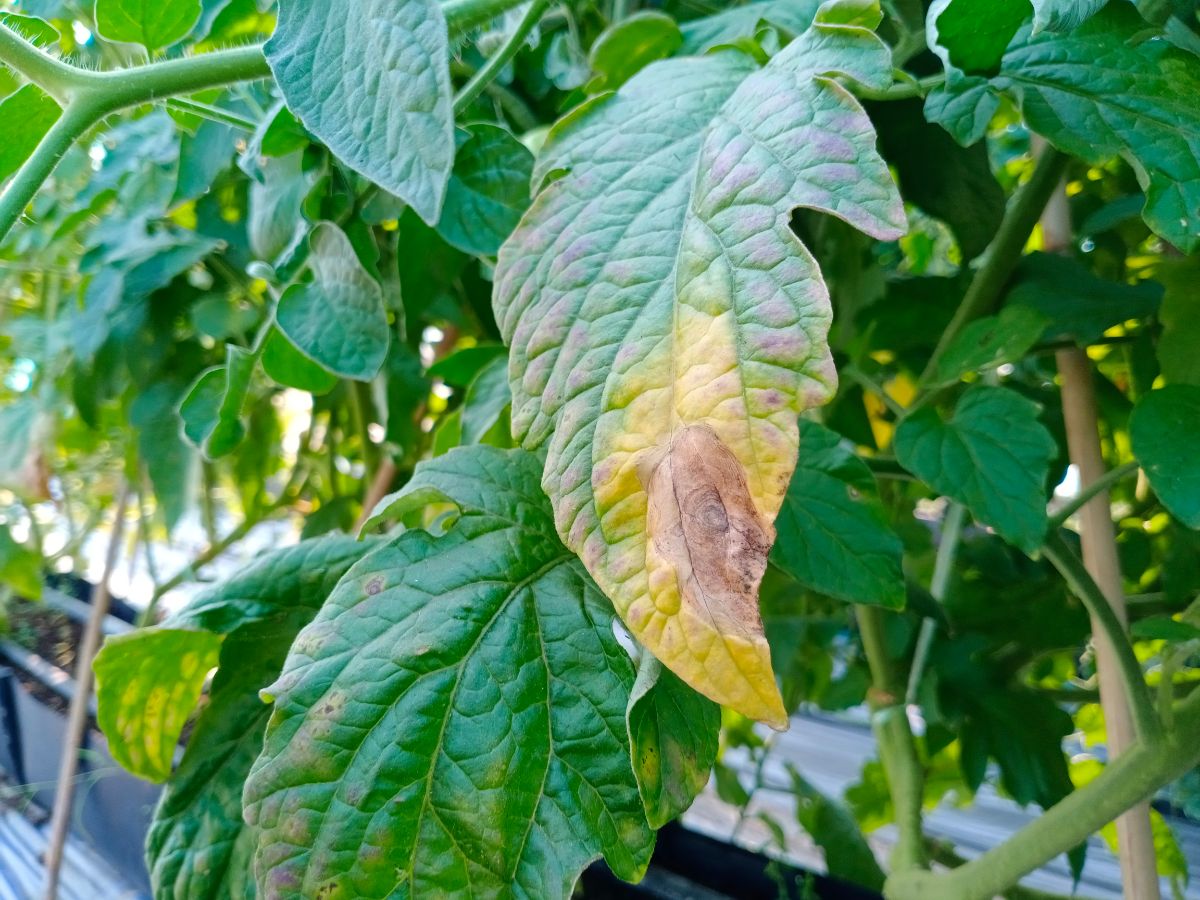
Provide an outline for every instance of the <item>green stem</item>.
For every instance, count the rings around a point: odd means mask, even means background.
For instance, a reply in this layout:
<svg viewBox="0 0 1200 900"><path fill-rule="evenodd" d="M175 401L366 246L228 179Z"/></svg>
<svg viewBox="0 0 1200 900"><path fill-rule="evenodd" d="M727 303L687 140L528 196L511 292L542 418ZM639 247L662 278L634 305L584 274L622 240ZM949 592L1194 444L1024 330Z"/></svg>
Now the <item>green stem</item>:
<svg viewBox="0 0 1200 900"><path fill-rule="evenodd" d="M450 0L441 6L451 37L459 35L487 22L514 7L520 5L523 0Z"/></svg>
<svg viewBox="0 0 1200 900"><path fill-rule="evenodd" d="M1139 742L1152 744L1161 740L1163 730L1141 667L1120 621L1106 598L1076 554L1071 550L1058 532L1050 532L1041 551L1061 574L1071 590L1083 603L1112 644Z"/></svg>
<svg viewBox="0 0 1200 900"><path fill-rule="evenodd" d="M898 418L902 418L907 410L888 394L885 388L856 366L852 365L845 365L840 370L842 375L858 384L869 392L879 397L893 414Z"/></svg>
<svg viewBox="0 0 1200 900"><path fill-rule="evenodd" d="M462 114L497 76L519 51L529 34L540 20L552 0L532 0L524 16L501 48L489 57L486 61L464 86L455 98L453 110L456 117Z"/></svg>
<svg viewBox="0 0 1200 900"><path fill-rule="evenodd" d="M1047 146L1040 156L1030 179L1020 188L1008 209L980 267L976 272L951 322L941 335L922 375L922 384L927 385L936 373L939 360L966 324L989 311L1000 297L1046 204L1058 185L1069 157Z"/></svg>
<svg viewBox="0 0 1200 900"><path fill-rule="evenodd" d="M934 571L931 580L930 592L935 601L941 604L946 597L965 518L965 508L960 504L951 502L947 510L935 561ZM906 703L915 703L937 628L937 621L926 617L922 622L915 649L906 692Z"/></svg>
<svg viewBox="0 0 1200 900"><path fill-rule="evenodd" d="M1137 461L1131 461L1106 471L1104 475L1091 483L1076 496L1066 503L1054 516L1049 519L1048 532L1053 533L1063 526L1066 521L1096 496L1106 491L1112 486L1126 477L1137 472L1139 468Z"/></svg>
<svg viewBox="0 0 1200 900"><path fill-rule="evenodd" d="M857 606L856 611L860 634L872 677L872 689L869 694L873 727L893 804L898 835L892 858L893 869L898 872L928 867L923 833L922 816L924 789L924 772L900 693L900 687L887 650L884 632L884 613L879 607Z"/></svg>
<svg viewBox="0 0 1200 900"><path fill-rule="evenodd" d="M856 83L850 86L855 96L861 99L877 101L892 101L925 97L932 89L942 84L946 77L942 74L921 78L898 82L882 90L875 90Z"/></svg>
<svg viewBox="0 0 1200 900"><path fill-rule="evenodd" d="M887 900L989 900L1018 882L1022 877L1075 846L1132 807L1150 798L1156 790L1190 770L1200 759L1200 691L1175 706L1176 731L1156 740L1140 740L1109 765L1093 781L1073 792L1001 844L952 872L936 875L926 872L897 872L888 879L884 893Z"/></svg>
<svg viewBox="0 0 1200 900"><path fill-rule="evenodd" d="M247 118L226 109L184 97L169 99L166 104L169 108L218 123L223 124L251 133L257 131L257 123Z"/></svg>

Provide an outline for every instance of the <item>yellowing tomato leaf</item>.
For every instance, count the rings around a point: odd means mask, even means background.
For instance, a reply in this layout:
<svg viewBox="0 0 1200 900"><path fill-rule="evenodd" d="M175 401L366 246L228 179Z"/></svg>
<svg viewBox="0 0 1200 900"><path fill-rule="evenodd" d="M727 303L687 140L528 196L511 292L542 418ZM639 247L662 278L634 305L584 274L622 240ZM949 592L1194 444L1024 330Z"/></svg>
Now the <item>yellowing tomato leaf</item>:
<svg viewBox="0 0 1200 900"><path fill-rule="evenodd" d="M761 68L734 49L649 65L616 92L587 102L554 127L535 166L535 184L563 175L543 189L499 256L494 295L496 317L511 351L514 434L528 447L547 447L543 485L552 498L559 534L581 557L635 636L681 679L710 698L777 727L787 726L757 608L757 589L774 535L773 524L797 459L797 413L830 398L836 378L826 341L831 313L819 267L788 226L792 209L806 207L828 212L879 238L897 238L905 229L904 213L892 179L875 149L875 133L857 101L832 77L839 74L879 88L891 82L890 54L873 33L857 24L864 4L830 3L823 6L811 28Z"/></svg>

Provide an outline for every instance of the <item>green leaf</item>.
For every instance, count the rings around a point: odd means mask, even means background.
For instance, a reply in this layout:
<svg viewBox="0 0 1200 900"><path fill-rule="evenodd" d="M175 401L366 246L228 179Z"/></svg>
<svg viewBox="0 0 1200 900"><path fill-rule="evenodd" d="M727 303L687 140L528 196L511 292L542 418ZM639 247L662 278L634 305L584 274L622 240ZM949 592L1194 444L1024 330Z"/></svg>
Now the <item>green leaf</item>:
<svg viewBox="0 0 1200 900"><path fill-rule="evenodd" d="M225 341L246 336L259 321L259 311L243 300L234 297L214 294L197 301L190 310L190 318L197 331L210 337L217 341Z"/></svg>
<svg viewBox="0 0 1200 900"><path fill-rule="evenodd" d="M474 346L458 350L431 366L427 374L431 377L441 378L445 383L454 387L465 388L487 364L498 357L505 357L507 350L500 344L480 344Z"/></svg>
<svg viewBox="0 0 1200 900"><path fill-rule="evenodd" d="M46 48L58 43L61 38L59 31L52 25L44 19L38 16L3 11L0 15L0 22L17 32L29 41L41 48Z"/></svg>
<svg viewBox="0 0 1200 900"><path fill-rule="evenodd" d="M940 383L955 382L965 373L995 368L1002 364L1018 361L1036 344L1047 324L1047 318L1028 306L1014 305L1005 307L997 316L987 316L970 323L954 338L937 365L937 378Z"/></svg>
<svg viewBox="0 0 1200 900"><path fill-rule="evenodd" d="M453 115L446 23L437 0L351 0L336 4L321 0L282 0L275 32L265 47L266 56L289 108L342 162L410 205L429 224L437 223L454 157Z"/></svg>
<svg viewBox="0 0 1200 900"><path fill-rule="evenodd" d="M179 408L184 434L208 459L216 459L229 453L241 443L245 435L245 426L241 414L255 363L255 356L250 352L234 345L227 345L227 364L205 370L192 385Z"/></svg>
<svg viewBox="0 0 1200 900"><path fill-rule="evenodd" d="M470 126L469 132L459 131L459 144L437 231L448 243L468 253L492 257L516 226L530 201L529 184L533 167L533 155L509 131L494 125L479 123Z"/></svg>
<svg viewBox="0 0 1200 900"><path fill-rule="evenodd" d="M311 181L302 170L302 153L297 152L283 157L267 159L262 163L262 178L250 180L247 229L251 248L257 258L273 263L292 246L302 238L307 226L301 211L302 203L311 186Z"/></svg>
<svg viewBox="0 0 1200 900"><path fill-rule="evenodd" d="M188 34L200 18L201 8L200 0L95 0L95 21L99 33L105 40L141 44L151 51L157 50L179 41Z"/></svg>
<svg viewBox="0 0 1200 900"><path fill-rule="evenodd" d="M1086 266L1073 259L1051 254L1033 253L1023 258L1016 272L1014 285L1007 295L1008 306L1027 306L1048 320L1044 335L1045 339L1072 339L1082 346L1097 342L1110 327L1132 320L1146 319L1157 311L1162 297L1162 287L1150 281L1131 285L1099 278Z"/></svg>
<svg viewBox="0 0 1200 900"><path fill-rule="evenodd" d="M778 538L770 558L778 568L813 590L844 601L879 605L897 609L905 606L905 588L901 567L902 543L886 523L880 509L863 501L861 481L857 486L823 470L820 457L809 453L809 444L828 447L830 437L836 446L838 437L817 424L802 419L800 437L800 458L777 522ZM875 490L872 478L868 489L873 496Z"/></svg>
<svg viewBox="0 0 1200 900"><path fill-rule="evenodd" d="M719 45L735 43L739 38L754 37L762 22L781 27L791 36L800 34L811 25L822 0L758 0L706 17L687 22L680 27L684 41L680 51L686 54L700 54Z"/></svg>
<svg viewBox="0 0 1200 900"><path fill-rule="evenodd" d="M793 792L796 797L796 814L798 822L823 851L827 874L879 891L882 889L885 876L853 816L842 804L820 792L796 770L789 766Z"/></svg>
<svg viewBox="0 0 1200 900"><path fill-rule="evenodd" d="M786 726L754 600L774 519L796 460L797 413L832 396L834 375L826 339L831 312L817 265L788 228L789 212L800 205L828 212L879 238L895 238L906 230L902 205L885 165L875 152L873 130L857 102L827 76L834 71L879 88L891 83L891 56L874 33L839 21L848 12L831 3L813 27L760 69L738 50L653 63L612 94L589 100L553 127L536 164L535 184L566 172L543 189L499 255L492 305L512 354L513 432L529 449L547 445L544 485L554 504L560 535L581 556L634 635L690 686L752 717ZM677 567L688 566L677 543L651 534L651 505L644 477L655 470L668 519L672 454L699 451L708 462L729 473L720 503L745 521L728 533L755 536L743 576L727 575L725 593L743 583L746 595L723 595L717 619ZM679 472L702 479L716 477L708 466L680 466Z"/></svg>
<svg viewBox="0 0 1200 900"><path fill-rule="evenodd" d="M1108 0L1032 0L1034 11L1033 30L1035 34L1041 31L1064 32L1077 27L1104 7Z"/></svg>
<svg viewBox="0 0 1200 900"><path fill-rule="evenodd" d="M144 462L154 490L155 499L168 532L174 528L185 511L191 491L194 456L180 434L180 421L177 411L181 386L177 382L165 381L150 386L135 399L130 408L130 423L136 431L140 459Z"/></svg>
<svg viewBox="0 0 1200 900"><path fill-rule="evenodd" d="M1155 276L1165 287L1159 318L1162 328L1157 347L1162 376L1167 382L1200 385L1200 323L1200 303L1196 302L1195 285L1200 283L1200 260L1194 258L1185 260L1162 259Z"/></svg>
<svg viewBox="0 0 1200 900"><path fill-rule="evenodd" d="M300 628L310 620L340 576L373 546L342 536L328 536L266 554L235 577L204 592L159 627L202 629L225 638L206 704L196 722L180 765L168 779L148 836L147 851L155 897L215 900L255 897L252 860L255 834L243 824L241 802L244 781L259 751L270 710L257 693L277 677L289 648Z"/></svg>
<svg viewBox="0 0 1200 900"><path fill-rule="evenodd" d="M1188 253L1200 246L1200 111L1192 99L1200 93L1200 58L1163 40L1145 40L1147 26L1131 3L1113 3L1069 34L1032 33L1031 26L1022 26L1005 53L997 76L990 80L950 72L946 85L929 93L925 114L946 127L964 144L979 140L997 106L996 91L1014 93L1028 126L1061 150L1097 166L1119 155L1132 165L1147 196L1142 216L1154 231Z"/></svg>
<svg viewBox="0 0 1200 900"><path fill-rule="evenodd" d="M1200 629L1194 625L1165 615L1159 615L1137 620L1130 627L1131 636L1138 640L1160 640L1174 642L1184 642L1196 640L1200 640Z"/></svg>
<svg viewBox="0 0 1200 900"><path fill-rule="evenodd" d="M999 66L1005 50L1021 25L1029 18L1031 10L1028 0L938 0L929 10L929 20L934 23L934 38L930 45L949 65L968 73L994 73Z"/></svg>
<svg viewBox="0 0 1200 900"><path fill-rule="evenodd" d="M1005 194L992 172L986 147L982 143L964 149L941 128L926 121L920 100L873 102L866 106L879 135L880 150L885 160L895 168L904 198L927 213L945 222L953 232L965 259L972 259L983 252L996 234L1006 207ZM924 330L931 331L930 323L923 319Z"/></svg>
<svg viewBox="0 0 1200 900"><path fill-rule="evenodd" d="M38 143L60 116L61 111L56 102L35 85L27 84L0 102L0 121L5 122L4 139L0 144L0 183L16 172L31 154Z"/></svg>
<svg viewBox="0 0 1200 900"><path fill-rule="evenodd" d="M40 599L42 592L42 558L40 553L30 549L19 543L12 537L9 527L0 523L0 584L10 588L21 597L32 600Z"/></svg>
<svg viewBox="0 0 1200 900"><path fill-rule="evenodd" d="M617 876L640 878L653 844L631 766L624 717L634 679L633 667L613 634L611 608L577 560L559 541L539 482L540 464L531 454L480 447L458 450L418 467L418 476L460 504L463 515L446 535L407 531L354 566L294 645L279 681L265 692L275 700L264 747L245 787L245 819L259 831L255 873L266 896L443 896L464 894L569 897L582 866L602 854Z"/></svg>
<svg viewBox="0 0 1200 900"><path fill-rule="evenodd" d="M235 132L230 126L204 119L193 134L183 133L180 139L180 152L176 187L171 201L173 205L184 201L198 198L208 192L215 178L231 164L236 140Z"/></svg>
<svg viewBox="0 0 1200 900"><path fill-rule="evenodd" d="M105 736L114 759L129 772L153 782L163 782L170 774L177 740L201 693L206 674L216 665L222 637L205 631L149 628L107 638L93 664L99 708L98 723Z"/></svg>
<svg viewBox="0 0 1200 900"><path fill-rule="evenodd" d="M1030 553L1040 545L1046 530L1045 486L1050 462L1058 450L1052 437L1038 419L1039 406L1010 389L976 384L963 394L948 422L929 406L919 409L902 419L895 434L895 454L902 465L941 493L967 506L979 521L990 526L1017 547Z"/></svg>
<svg viewBox="0 0 1200 900"><path fill-rule="evenodd" d="M0 442L0 485L23 494L28 491L26 468L38 418L37 402L32 397L24 396L0 405L0 434L4 434L4 440Z"/></svg>
<svg viewBox="0 0 1200 900"><path fill-rule="evenodd" d="M627 723L634 771L649 824L659 829L686 811L708 782L719 748L720 708L685 684L649 653L643 651L629 701Z"/></svg>
<svg viewBox="0 0 1200 900"><path fill-rule="evenodd" d="M679 27L671 17L652 10L641 10L610 26L595 40L589 52L589 63L596 76L588 86L589 94L608 90L616 90L631 77L651 62L671 56L683 44L683 36Z"/></svg>
<svg viewBox="0 0 1200 900"><path fill-rule="evenodd" d="M478 444L495 425L511 402L511 396L508 380L508 361L506 357L497 357L483 367L472 381L466 392L462 414L462 444Z"/></svg>
<svg viewBox="0 0 1200 900"><path fill-rule="evenodd" d="M377 374L386 356L389 342L389 331L382 289L361 264L347 236L333 222L321 222L314 227L309 239L311 250L309 261L314 277L313 283L290 286L280 299L275 313L278 329L301 353L327 370L342 377L367 381Z"/></svg>
<svg viewBox="0 0 1200 900"><path fill-rule="evenodd" d="M264 343L261 359L264 372L278 384L321 395L327 393L336 386L338 378L302 354L280 333L279 329L272 327Z"/></svg>
<svg viewBox="0 0 1200 900"><path fill-rule="evenodd" d="M1197 449L1200 445L1200 387L1192 385L1170 385L1143 395L1134 408L1129 427L1133 452L1146 474L1151 486L1163 504L1177 518L1191 528L1200 529L1200 468L1197 464Z"/></svg>

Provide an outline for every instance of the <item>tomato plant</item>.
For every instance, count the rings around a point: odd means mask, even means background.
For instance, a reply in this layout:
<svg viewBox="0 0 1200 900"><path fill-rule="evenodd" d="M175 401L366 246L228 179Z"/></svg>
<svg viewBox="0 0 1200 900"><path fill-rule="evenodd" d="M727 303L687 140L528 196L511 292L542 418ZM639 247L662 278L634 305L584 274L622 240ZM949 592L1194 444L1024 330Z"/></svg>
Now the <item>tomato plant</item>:
<svg viewBox="0 0 1200 900"><path fill-rule="evenodd" d="M1079 875L1085 839L1116 820L1128 897L1156 896L1158 877L1187 878L1165 820L1145 802L1166 788L1184 807L1200 755L1200 465L1200 363L1200 27L1195 4L1078 0L762 0L742 5L634 0L278 0L19 0L0 11L0 271L5 293L0 361L0 579L6 594L37 595L44 568L85 570L90 536L134 521L152 586L145 628L108 640L94 661L99 723L122 766L165 787L146 848L156 897L570 896L582 869L598 857L630 882L646 873L658 829L684 812L711 778L723 798L744 805L753 791L723 761L731 747L761 758L800 708L869 705L880 757L843 799L823 797L796 771L789 791L833 872L900 898L990 898L1062 852ZM934 872L922 815L950 791L968 797L988 781L1042 817L980 857ZM264 523L295 522L301 537L179 603L174 593ZM177 573L158 572L152 556L198 516L208 545ZM888 821L899 837L885 873L861 834ZM1082 732L1088 751L1068 760L1062 739Z"/></svg>

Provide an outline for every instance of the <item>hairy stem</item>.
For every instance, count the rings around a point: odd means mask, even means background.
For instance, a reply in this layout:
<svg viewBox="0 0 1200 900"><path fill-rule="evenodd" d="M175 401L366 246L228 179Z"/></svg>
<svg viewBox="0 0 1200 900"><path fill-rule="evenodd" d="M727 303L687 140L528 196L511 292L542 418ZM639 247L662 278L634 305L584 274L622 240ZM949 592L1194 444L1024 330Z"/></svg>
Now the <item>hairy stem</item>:
<svg viewBox="0 0 1200 900"><path fill-rule="evenodd" d="M453 109L456 116L461 115L487 87L520 50L528 35L537 24L552 0L532 0L528 9L515 30L511 33L503 46L488 58L484 64L463 87L455 98Z"/></svg>
<svg viewBox="0 0 1200 900"><path fill-rule="evenodd" d="M872 688L868 697L872 711L872 722L895 811L898 839L893 851L892 866L897 872L928 867L922 823L924 773L901 694L902 687L888 654L884 632L884 612L877 607L859 606L856 610L860 633L872 677Z"/></svg>
<svg viewBox="0 0 1200 900"><path fill-rule="evenodd" d="M941 357L966 324L989 311L1000 297L1044 208L1057 187L1069 158L1048 146L1041 153L1031 178L1019 190L1008 209L980 267L976 272L950 323L941 336L921 377L922 384L928 385L936 372Z"/></svg>
<svg viewBox="0 0 1200 900"><path fill-rule="evenodd" d="M1114 662L1121 676L1124 692L1130 707L1137 739L1142 743L1154 743L1162 740L1162 726L1155 711L1154 703L1140 665L1126 635L1125 630L1109 602L1079 558L1068 546L1061 536L1056 532L1047 536L1042 552L1061 574L1071 590L1084 604L1095 622L1112 645Z"/></svg>
<svg viewBox="0 0 1200 900"><path fill-rule="evenodd" d="M1151 797L1157 789L1184 774L1200 761L1200 692L1196 692L1175 707L1176 731L1157 740L1141 740L1113 762L1095 779L1072 793L1001 844L952 872L937 875L920 871L897 872L888 879L884 893L888 900L988 900L1015 884L1020 878L1070 849L1129 809Z"/></svg>

